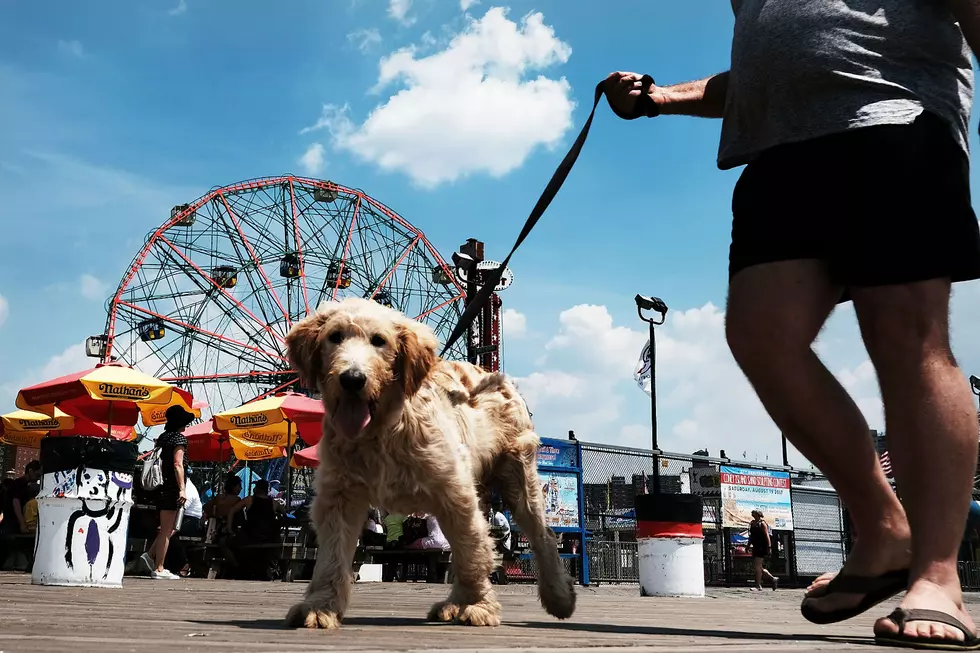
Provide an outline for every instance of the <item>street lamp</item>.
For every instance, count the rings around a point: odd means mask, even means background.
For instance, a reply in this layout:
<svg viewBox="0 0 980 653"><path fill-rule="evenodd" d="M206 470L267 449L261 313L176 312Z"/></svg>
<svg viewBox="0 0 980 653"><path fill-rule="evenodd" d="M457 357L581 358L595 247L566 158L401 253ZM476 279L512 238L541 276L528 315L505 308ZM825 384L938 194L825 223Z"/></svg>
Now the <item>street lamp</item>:
<svg viewBox="0 0 980 653"><path fill-rule="evenodd" d="M664 323L668 307L659 297L647 297L637 294L634 299L636 304L639 318L648 324L649 330L650 380L651 413L652 425L652 447L655 452L659 450L655 374L656 354L655 327ZM659 458L654 452L653 461L653 495L660 495ZM644 311L658 313L660 318L645 315Z"/></svg>
<svg viewBox="0 0 980 653"><path fill-rule="evenodd" d="M973 393L980 398L980 378L974 375L970 375L969 379Z"/></svg>

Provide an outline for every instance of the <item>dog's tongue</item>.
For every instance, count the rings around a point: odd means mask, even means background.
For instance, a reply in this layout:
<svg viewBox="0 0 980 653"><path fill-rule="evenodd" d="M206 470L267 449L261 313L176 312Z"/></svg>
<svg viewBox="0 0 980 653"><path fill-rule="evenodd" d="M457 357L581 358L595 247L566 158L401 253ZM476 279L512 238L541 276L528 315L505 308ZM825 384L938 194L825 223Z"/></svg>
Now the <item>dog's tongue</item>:
<svg viewBox="0 0 980 653"><path fill-rule="evenodd" d="M335 430L343 436L349 438L356 438L363 429L367 427L371 420L370 410L367 402L359 399L346 399L339 404L333 416L332 420Z"/></svg>

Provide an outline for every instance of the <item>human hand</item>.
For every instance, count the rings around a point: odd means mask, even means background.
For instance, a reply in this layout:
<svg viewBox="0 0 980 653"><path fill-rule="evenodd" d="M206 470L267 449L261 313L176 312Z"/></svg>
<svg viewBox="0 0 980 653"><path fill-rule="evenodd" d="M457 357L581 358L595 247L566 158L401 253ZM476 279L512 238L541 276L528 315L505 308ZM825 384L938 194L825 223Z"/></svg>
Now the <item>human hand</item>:
<svg viewBox="0 0 980 653"><path fill-rule="evenodd" d="M639 73L618 71L610 73L605 80L605 94L610 107L620 118L631 120L641 116L654 117L659 115L659 108L654 99L654 93L657 87L653 84L652 79Z"/></svg>
<svg viewBox="0 0 980 653"><path fill-rule="evenodd" d="M178 501L178 506L184 506L187 500L186 495L186 489L181 488L179 492Z"/></svg>

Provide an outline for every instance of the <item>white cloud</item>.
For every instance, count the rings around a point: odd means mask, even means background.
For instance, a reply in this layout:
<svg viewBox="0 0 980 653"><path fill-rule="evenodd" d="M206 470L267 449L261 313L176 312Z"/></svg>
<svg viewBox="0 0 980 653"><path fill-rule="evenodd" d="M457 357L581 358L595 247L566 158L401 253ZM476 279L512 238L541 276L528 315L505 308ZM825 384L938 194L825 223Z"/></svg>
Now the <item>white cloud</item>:
<svg viewBox="0 0 980 653"><path fill-rule="evenodd" d="M58 40L57 45L60 51L75 58L83 58L85 54L83 44L77 40L71 40L67 41L63 40Z"/></svg>
<svg viewBox="0 0 980 653"><path fill-rule="evenodd" d="M2 295L0 295L0 326L2 326L7 320L9 316L9 304L6 298Z"/></svg>
<svg viewBox="0 0 980 653"><path fill-rule="evenodd" d="M407 16L412 4L412 0L389 0L389 6L388 13L391 18L407 26L413 24L416 18Z"/></svg>
<svg viewBox="0 0 980 653"><path fill-rule="evenodd" d="M178 4L172 9L168 10L168 14L172 16L178 16L183 14L186 12L187 8L186 0L179 0Z"/></svg>
<svg viewBox="0 0 980 653"><path fill-rule="evenodd" d="M539 434L561 437L571 428L580 439L628 446L650 448L650 398L635 385L632 374L648 335L646 328L617 325L605 306L582 304L563 311L558 317L558 331L545 343L545 355L535 362L531 373L516 380L531 409ZM714 456L723 448L729 456L774 462L780 461L780 434L731 355L724 338L724 312L709 302L702 307L669 312L667 323L657 330L657 353L658 438L663 450L687 453L706 447ZM842 343L860 344L853 311L844 309L832 318L820 341L821 355L855 399L873 429L883 430L883 418L875 374L862 349L851 346L852 352ZM797 452L791 450L791 464L808 464Z"/></svg>
<svg viewBox="0 0 980 653"><path fill-rule="evenodd" d="M509 308L503 311L502 320L503 335L505 339L514 338L522 338L526 336L527 332L527 319L525 315L513 309Z"/></svg>
<svg viewBox="0 0 980 653"><path fill-rule="evenodd" d="M370 51L375 46L382 42L382 38L378 29L372 28L370 29L359 29L347 34L348 41L353 44L363 53Z"/></svg>
<svg viewBox="0 0 980 653"><path fill-rule="evenodd" d="M460 7L462 11L466 11L474 5L479 4L479 0L460 0Z"/></svg>
<svg viewBox="0 0 980 653"><path fill-rule="evenodd" d="M0 384L0 400L3 406L13 406L17 395L20 389L48 380L53 379L78 371L93 367L96 361L86 357L84 343L78 343L70 346L60 353L53 356L41 367L29 370L21 378L11 382Z"/></svg>
<svg viewBox="0 0 980 653"><path fill-rule="evenodd" d="M317 175L323 171L325 164L324 148L322 144L318 143L311 144L300 158L299 162L307 174Z"/></svg>
<svg viewBox="0 0 980 653"><path fill-rule="evenodd" d="M566 78L550 79L541 71L569 60L572 48L558 38L539 12L526 15L519 23L509 20L504 8L494 7L480 19L469 19L466 29L454 36L443 50L422 57L417 47L402 48L381 60L376 92L397 82L403 87L373 109L361 125L351 120L349 106L325 105L317 123L301 132L328 129L334 149L346 151L387 171L405 173L420 187L429 188L479 173L500 177L521 166L537 147L555 148L570 127L574 105Z"/></svg>
<svg viewBox="0 0 980 653"><path fill-rule="evenodd" d="M83 274L80 278L80 290L82 297L89 300L98 301L105 300L109 289L107 284L91 274Z"/></svg>

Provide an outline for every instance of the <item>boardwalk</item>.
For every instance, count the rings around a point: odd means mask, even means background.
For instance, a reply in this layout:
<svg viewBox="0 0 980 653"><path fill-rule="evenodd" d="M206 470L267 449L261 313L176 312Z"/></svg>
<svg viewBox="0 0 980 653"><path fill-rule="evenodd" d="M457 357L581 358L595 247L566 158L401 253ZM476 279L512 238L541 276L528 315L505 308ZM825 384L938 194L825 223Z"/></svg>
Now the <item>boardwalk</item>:
<svg viewBox="0 0 980 653"><path fill-rule="evenodd" d="M820 627L805 622L797 613L801 592L794 590L756 593L745 590L710 590L707 598L699 600L640 599L635 587L579 588L578 612L569 622L559 623L541 610L530 586L500 587L504 626L488 629L427 623L423 620L428 606L447 591L448 587L419 584L357 585L349 616L340 632L285 631L280 625L287 606L300 597L305 584L189 580L168 582L128 577L122 590L69 589L31 586L25 574L0 574L0 651L7 653L126 653L224 652L383 651L433 650L482 652L510 650L603 652L615 650L646 651L764 651L883 650L869 647L871 616L838 626ZM884 606L873 614L882 614L891 607Z"/></svg>

